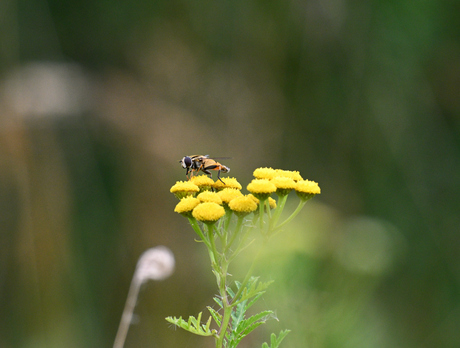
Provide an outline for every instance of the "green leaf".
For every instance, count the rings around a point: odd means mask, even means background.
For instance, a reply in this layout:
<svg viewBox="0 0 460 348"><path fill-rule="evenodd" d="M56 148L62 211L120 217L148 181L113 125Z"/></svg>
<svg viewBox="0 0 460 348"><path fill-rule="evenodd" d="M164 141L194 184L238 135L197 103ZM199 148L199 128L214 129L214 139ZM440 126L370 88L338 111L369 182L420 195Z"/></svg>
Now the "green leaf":
<svg viewBox="0 0 460 348"><path fill-rule="evenodd" d="M258 294L251 300L247 306L247 308L249 308L263 295L265 291L263 292L262 292Z"/></svg>
<svg viewBox="0 0 460 348"><path fill-rule="evenodd" d="M290 331L291 330L284 330L283 332L282 330L278 336L278 338L273 332L271 335L271 343L270 347L267 343L263 343L262 348L278 348L280 344Z"/></svg>
<svg viewBox="0 0 460 348"><path fill-rule="evenodd" d="M223 308L223 305L222 300L216 297L213 298L216 303L221 307L219 308Z"/></svg>
<svg viewBox="0 0 460 348"><path fill-rule="evenodd" d="M269 319L273 317L273 311L269 310L267 310L252 316L240 322L240 331L243 330L253 324L257 322L264 323Z"/></svg>
<svg viewBox="0 0 460 348"><path fill-rule="evenodd" d="M180 317L179 318L173 317L167 317L166 320L171 323L183 329L195 334L203 336L213 336L217 334L217 330L210 330L211 318L210 316L206 324L201 324L201 318L202 314L201 311L198 315L198 319L192 316L188 317L188 321L186 321Z"/></svg>
<svg viewBox="0 0 460 348"><path fill-rule="evenodd" d="M235 295L234 291L229 287L226 288L228 289L226 289L230 296L230 298L233 298ZM239 288L241 284L239 282L235 282L238 289L239 289Z"/></svg>
<svg viewBox="0 0 460 348"><path fill-rule="evenodd" d="M258 277L252 277L248 282L246 286L240 296L238 300L234 298L235 294L230 293L229 289L227 289L232 298L232 305L235 305L253 297L258 296L257 298L261 296L273 281L263 282L258 282ZM236 282L238 288L240 287L240 283ZM251 305L256 301L252 301L250 305Z"/></svg>
<svg viewBox="0 0 460 348"><path fill-rule="evenodd" d="M210 328L211 320L212 320L211 316L210 316L207 322L205 323L207 324L202 324L202 329L203 327L204 332L210 332Z"/></svg>
<svg viewBox="0 0 460 348"><path fill-rule="evenodd" d="M249 317L250 318L245 318L247 309L255 302L251 301L248 305L248 300L245 300L235 305L231 315L232 322L231 327L231 331L227 333L226 337L228 342L228 348L232 348L236 347L242 339L254 330L259 326L265 323L269 318L273 317L273 311L267 310ZM237 284L237 288L241 285ZM255 297L258 298L259 294Z"/></svg>
<svg viewBox="0 0 460 348"><path fill-rule="evenodd" d="M222 320L222 315L220 314L211 307L209 306L207 306L207 308L211 314L214 320L220 328Z"/></svg>

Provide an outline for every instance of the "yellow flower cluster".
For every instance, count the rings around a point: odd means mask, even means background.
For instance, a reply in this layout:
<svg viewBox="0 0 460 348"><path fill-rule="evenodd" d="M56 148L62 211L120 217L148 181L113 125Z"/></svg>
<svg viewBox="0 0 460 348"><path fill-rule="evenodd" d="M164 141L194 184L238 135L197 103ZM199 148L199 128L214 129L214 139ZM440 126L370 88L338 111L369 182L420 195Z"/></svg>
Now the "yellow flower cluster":
<svg viewBox="0 0 460 348"><path fill-rule="evenodd" d="M296 183L296 194L303 200L307 200L318 194L322 193L319 186L317 182L307 180L303 180Z"/></svg>
<svg viewBox="0 0 460 348"><path fill-rule="evenodd" d="M266 179L270 180L277 177L286 177L290 178L295 181L303 180L299 172L297 171L291 171L279 169L268 168L264 167L266 168L258 168L253 172L253 176L257 179Z"/></svg>
<svg viewBox="0 0 460 348"><path fill-rule="evenodd" d="M225 215L225 209L220 205L216 203L212 202L205 202L198 205L193 209L192 214L194 218L200 221L207 223L211 223L215 222Z"/></svg>
<svg viewBox="0 0 460 348"><path fill-rule="evenodd" d="M202 175L194 177L188 182L179 181L169 190L181 200L176 206L174 211L189 217L193 217L198 220L207 223L213 223L225 215L225 210L224 206L228 208L239 216L249 214L257 209L257 204L251 199L241 193L241 184L234 178L226 178L224 184L219 180L215 182L207 176ZM237 197L244 199L234 201ZM211 189L217 191L219 192L210 191Z"/></svg>
<svg viewBox="0 0 460 348"><path fill-rule="evenodd" d="M201 203L199 199L191 196L187 196L189 197L182 198L175 208L174 211L178 213L185 214L192 212L195 207Z"/></svg>
<svg viewBox="0 0 460 348"><path fill-rule="evenodd" d="M247 190L250 192L257 198L261 200L263 200L267 199L270 195L272 193L276 191L276 186L268 180L266 179L254 179L249 185L248 183Z"/></svg>
<svg viewBox="0 0 460 348"><path fill-rule="evenodd" d="M170 192L174 194L176 197L180 199L194 194L200 191L199 187L191 182L187 181L178 181L176 184L171 187Z"/></svg>
<svg viewBox="0 0 460 348"><path fill-rule="evenodd" d="M213 202L220 205L222 204L222 200L220 196L217 193L209 191L205 191L201 193L196 197L203 203L206 202Z"/></svg>
<svg viewBox="0 0 460 348"><path fill-rule="evenodd" d="M320 189L317 183L309 180L304 180L298 171L292 171L269 168L257 168L253 174L256 179L248 186L248 190L257 196L261 196L262 194L269 195L274 191L279 196L284 196L288 194L293 190L295 190L297 194L301 199L310 198L317 194L320 194ZM273 191L273 187L267 184L267 181L275 186L277 190ZM265 180L263 185L260 184L261 180ZM256 182L256 185L250 185L255 182Z"/></svg>
<svg viewBox="0 0 460 348"><path fill-rule="evenodd" d="M235 178L231 177L227 177L226 179L225 177L225 183L224 183L219 180L217 180L212 187L218 191L222 190L226 188L231 188L239 190L243 189L242 188L241 184Z"/></svg>
<svg viewBox="0 0 460 348"><path fill-rule="evenodd" d="M230 201L234 199L243 195L239 189L231 188L226 188L218 192L218 194L224 204L228 205Z"/></svg>
<svg viewBox="0 0 460 348"><path fill-rule="evenodd" d="M214 182L212 179L205 175L201 175L199 176L195 176L190 179L190 183L191 182L196 185L200 188L200 191L206 191L211 190L214 184Z"/></svg>
<svg viewBox="0 0 460 348"><path fill-rule="evenodd" d="M244 216L248 214L257 210L258 204L250 197L248 195L244 196L242 195L231 200L228 205L231 210L237 215L240 216Z"/></svg>
<svg viewBox="0 0 460 348"><path fill-rule="evenodd" d="M181 200L176 206L174 211L206 223L212 223L224 216L226 210L230 210L239 216L243 216L252 212L256 212L260 201L268 200L271 210L276 208L277 202L269 196L274 193L281 197L286 196L294 189L301 200L306 200L321 192L316 182L303 179L298 171L291 171L269 168L257 168L253 174L255 178L246 186L250 194L246 195L241 194L242 185L234 178L226 178L224 183L219 180L215 182L207 176L203 175L194 177L189 181L179 181L169 190Z"/></svg>

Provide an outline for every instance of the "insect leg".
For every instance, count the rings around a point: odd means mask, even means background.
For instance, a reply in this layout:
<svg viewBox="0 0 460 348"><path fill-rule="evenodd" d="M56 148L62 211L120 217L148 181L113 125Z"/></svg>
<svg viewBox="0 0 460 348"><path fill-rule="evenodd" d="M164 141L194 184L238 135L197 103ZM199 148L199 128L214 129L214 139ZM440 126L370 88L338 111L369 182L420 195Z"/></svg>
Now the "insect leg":
<svg viewBox="0 0 460 348"><path fill-rule="evenodd" d="M218 170L217 179L220 180L225 186L225 183L220 177L221 170Z"/></svg>

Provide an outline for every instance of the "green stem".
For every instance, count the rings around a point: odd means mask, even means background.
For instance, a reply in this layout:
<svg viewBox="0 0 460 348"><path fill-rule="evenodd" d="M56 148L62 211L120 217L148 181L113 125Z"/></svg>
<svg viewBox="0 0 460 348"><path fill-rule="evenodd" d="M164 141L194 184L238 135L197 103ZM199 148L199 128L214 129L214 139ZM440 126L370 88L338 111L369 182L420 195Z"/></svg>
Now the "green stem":
<svg viewBox="0 0 460 348"><path fill-rule="evenodd" d="M208 240L204 235L201 229L198 224L196 219L191 217L188 217L188 219L192 227L197 234L206 245L209 250L211 247Z"/></svg>
<svg viewBox="0 0 460 348"><path fill-rule="evenodd" d="M284 221L273 229L273 231L280 229L283 226L291 221L301 210L305 204L306 204L307 200L300 200L300 201L295 211Z"/></svg>
<svg viewBox="0 0 460 348"><path fill-rule="evenodd" d="M208 236L210 244L210 249L214 256L215 254L215 256L219 255L219 253L215 244L214 233L214 224L208 224ZM215 261L215 258L214 259Z"/></svg>
<svg viewBox="0 0 460 348"><path fill-rule="evenodd" d="M216 348L222 348L224 340L230 320L232 311L232 307L228 304L224 304L224 313L221 326L219 331L217 340L216 341Z"/></svg>
<svg viewBox="0 0 460 348"><path fill-rule="evenodd" d="M265 202L265 208L267 212L268 219L268 223L267 223L265 236L269 236L271 227L271 218L272 218L271 214L271 210L269 200L268 198Z"/></svg>
<svg viewBox="0 0 460 348"><path fill-rule="evenodd" d="M226 212L225 216L224 227L225 231L228 231L228 229L231 219L233 212L232 210L228 208L228 210Z"/></svg>
<svg viewBox="0 0 460 348"><path fill-rule="evenodd" d="M224 250L224 254L225 253L229 250L231 246L234 242L236 238L239 234L240 233L244 218L242 217L238 217L237 225L236 226L234 232L230 241L226 246ZM228 231L227 232L228 234Z"/></svg>
<svg viewBox="0 0 460 348"><path fill-rule="evenodd" d="M248 238L250 234L251 230L252 229L246 226L246 230L243 234L241 239L238 244L238 247L234 250L232 254L229 258L229 262L233 261L234 258L242 251L250 246L254 240L253 240L248 243L246 243L246 241ZM244 229L243 227L242 232Z"/></svg>
<svg viewBox="0 0 460 348"><path fill-rule="evenodd" d="M231 316L232 308L229 304L227 290L226 291L227 286L226 283L228 271L229 262L226 258L224 251L220 258L220 264L216 270L216 274L218 282L220 297L221 295L223 309L224 313L221 324L216 341L216 348L222 348L223 344L230 320ZM211 245L213 242L211 239Z"/></svg>
<svg viewBox="0 0 460 348"><path fill-rule="evenodd" d="M231 305L234 306L238 301L238 299L241 295L248 282L251 277L256 263L260 255L263 248L262 246L253 260L253 261L240 287L235 295L232 300ZM264 247L266 244L266 240L263 245Z"/></svg>
<svg viewBox="0 0 460 348"><path fill-rule="evenodd" d="M279 196L278 205L272 218L270 224L270 230L273 230L273 227L276 226L277 223L279 219L284 208L285 204L287 200L288 195L286 194L287 195Z"/></svg>
<svg viewBox="0 0 460 348"><path fill-rule="evenodd" d="M263 223L264 211L265 201L267 200L259 200L259 210L260 228L261 232L263 232Z"/></svg>
<svg viewBox="0 0 460 348"><path fill-rule="evenodd" d="M267 213L269 221L270 221L272 216L271 215L271 211L269 199L268 198L265 202L265 206L267 210Z"/></svg>

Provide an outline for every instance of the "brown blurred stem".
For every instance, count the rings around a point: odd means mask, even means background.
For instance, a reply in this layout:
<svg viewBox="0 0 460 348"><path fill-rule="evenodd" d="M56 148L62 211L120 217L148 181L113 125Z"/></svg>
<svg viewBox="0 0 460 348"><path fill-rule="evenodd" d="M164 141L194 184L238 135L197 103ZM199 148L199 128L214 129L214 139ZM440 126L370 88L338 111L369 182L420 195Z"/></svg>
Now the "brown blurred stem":
<svg viewBox="0 0 460 348"><path fill-rule="evenodd" d="M132 280L123 312L117 333L114 344L113 348L123 348L129 327L132 321L133 313L136 303L139 291L142 281L135 274Z"/></svg>

